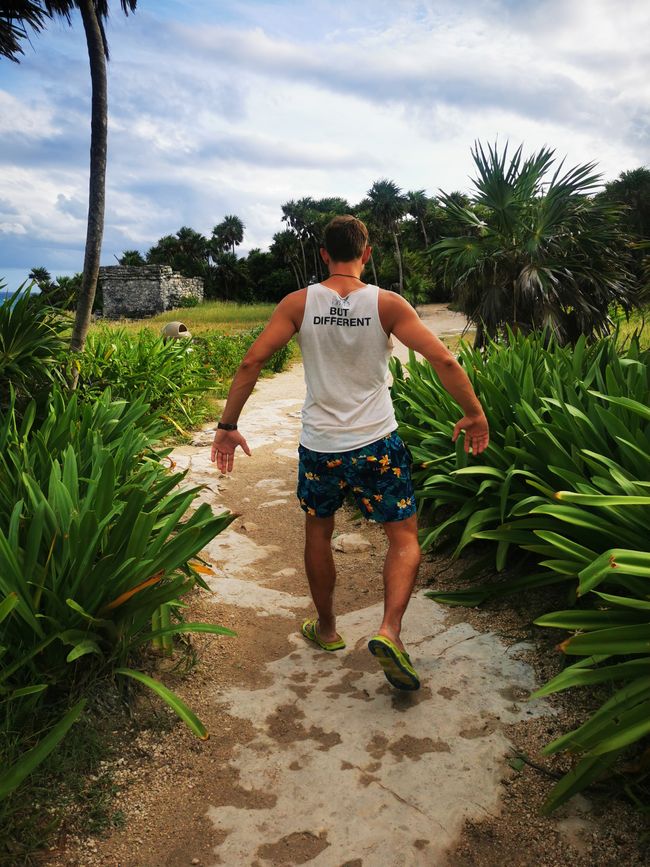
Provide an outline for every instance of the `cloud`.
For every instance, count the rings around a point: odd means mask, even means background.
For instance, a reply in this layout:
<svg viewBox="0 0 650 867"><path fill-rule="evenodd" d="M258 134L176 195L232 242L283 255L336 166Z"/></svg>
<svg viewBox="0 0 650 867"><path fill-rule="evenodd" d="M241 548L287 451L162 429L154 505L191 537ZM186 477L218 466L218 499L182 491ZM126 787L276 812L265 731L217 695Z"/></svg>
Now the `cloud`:
<svg viewBox="0 0 650 867"><path fill-rule="evenodd" d="M524 142L527 152L549 144L571 164L596 159L608 178L650 160L650 88L647 82L649 51L646 42L650 11L645 0L629 0L622 15L613 0L465 0L380 0L342 4L319 0L301 6L290 0L156 1L131 16L112 15L109 27L109 142L104 261L132 246L144 251L160 237L187 224L206 234L227 213L237 213L247 226L243 249L268 245L274 232L282 229L280 205L291 198L338 195L357 203L378 177L389 176L405 189L469 189L470 147L474 140ZM39 36L21 66L1 66L0 112L3 134L0 144L0 266L46 264L51 270L81 267L88 191L89 81L83 31L76 19L72 29L58 25Z"/></svg>
<svg viewBox="0 0 650 867"><path fill-rule="evenodd" d="M57 197L56 202L57 209L62 213L72 217L77 220L81 220L85 221L87 217L88 207L88 202L74 197L68 197L60 193Z"/></svg>

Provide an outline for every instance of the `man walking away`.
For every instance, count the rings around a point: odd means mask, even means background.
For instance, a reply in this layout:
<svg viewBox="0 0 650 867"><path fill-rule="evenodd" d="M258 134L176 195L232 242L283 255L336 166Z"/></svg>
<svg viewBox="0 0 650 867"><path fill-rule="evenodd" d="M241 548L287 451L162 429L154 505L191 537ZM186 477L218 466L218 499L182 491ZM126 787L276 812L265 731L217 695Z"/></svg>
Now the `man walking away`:
<svg viewBox="0 0 650 867"><path fill-rule="evenodd" d="M336 573L331 547L335 513L350 492L365 518L382 524L389 543L384 566L384 615L376 635L369 640L368 649L377 659L391 685L402 690L417 690L421 682L400 637L402 621L412 592L420 560L410 454L399 437L389 389L388 364L392 350L391 335L429 360L444 386L464 412L453 429L453 442L464 431L466 451L477 455L487 447L489 439L487 420L465 372L441 341L424 326L414 310L400 295L363 282L360 275L371 254L366 226L353 216L335 217L326 228L321 255L330 272L326 280L291 293L278 304L265 330L250 348L234 378L212 447L212 459L224 474L232 470L236 447L251 455L245 439L237 429L237 421L265 362L295 334L303 356L306 386L299 451L298 499L306 515L305 568L317 616L302 623L303 636L325 651L343 650L346 641L337 633L334 600Z"/></svg>

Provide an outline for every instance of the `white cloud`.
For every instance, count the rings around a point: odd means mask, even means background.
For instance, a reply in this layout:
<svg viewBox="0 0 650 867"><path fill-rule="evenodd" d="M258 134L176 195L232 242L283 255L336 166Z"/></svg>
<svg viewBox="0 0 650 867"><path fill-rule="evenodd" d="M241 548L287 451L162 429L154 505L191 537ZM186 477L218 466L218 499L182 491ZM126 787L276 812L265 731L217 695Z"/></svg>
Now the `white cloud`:
<svg viewBox="0 0 650 867"><path fill-rule="evenodd" d="M2 124L2 136L8 136L16 133L28 138L41 138L45 136L52 135L57 131L53 121L54 109L41 98L37 97L28 105L8 92L0 89L0 116Z"/></svg>
<svg viewBox="0 0 650 867"><path fill-rule="evenodd" d="M274 232L282 229L280 205L291 198L337 195L359 202L375 179L387 175L405 189L468 189L473 140L523 142L529 151L548 144L572 164L596 160L607 177L650 161L650 89L647 38L650 10L645 0L626 2L624 14L613 0L469 0L462 4L446 0L335 3L325 0L305 4L232 0L178 4L159 0L129 17L113 15L109 36L112 52L109 80L110 124L105 261L128 246L145 249L159 237L187 224L206 233L227 213L239 213L247 227L244 249L268 244ZM80 65L84 38L77 24L73 33L54 32L40 37L35 54L8 75L0 99L3 128L12 134L0 147L0 200L13 211L0 213L3 224L22 226L35 248L60 245L80 268L86 196L89 113L87 71ZM74 74L65 76L67 55Z"/></svg>

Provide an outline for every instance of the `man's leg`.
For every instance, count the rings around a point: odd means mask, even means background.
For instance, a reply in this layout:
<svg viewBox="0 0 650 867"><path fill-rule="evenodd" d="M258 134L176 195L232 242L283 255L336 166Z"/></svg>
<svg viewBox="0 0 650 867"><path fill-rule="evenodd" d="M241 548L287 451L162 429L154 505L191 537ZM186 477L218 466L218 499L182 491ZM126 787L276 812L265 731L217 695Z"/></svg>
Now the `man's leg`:
<svg viewBox="0 0 650 867"><path fill-rule="evenodd" d="M403 521L387 522L382 525L388 538L389 546L384 565L384 617L378 633L390 639L403 651L404 647L400 639L402 619L408 605L415 581L421 558L421 553L417 535L417 516L413 515Z"/></svg>
<svg viewBox="0 0 650 867"><path fill-rule="evenodd" d="M334 612L334 592L336 577L336 571L331 546L331 542L334 526L334 516L323 518L306 515L304 560L310 590L318 615L317 633L324 642L333 642L339 637L336 632L336 620Z"/></svg>

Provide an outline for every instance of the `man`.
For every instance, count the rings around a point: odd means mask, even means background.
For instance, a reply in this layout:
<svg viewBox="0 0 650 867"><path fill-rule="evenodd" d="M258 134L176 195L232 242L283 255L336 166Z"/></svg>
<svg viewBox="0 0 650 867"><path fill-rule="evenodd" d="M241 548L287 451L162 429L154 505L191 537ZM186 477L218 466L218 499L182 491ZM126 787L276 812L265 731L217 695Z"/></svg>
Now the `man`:
<svg viewBox="0 0 650 867"><path fill-rule="evenodd" d="M325 281L291 293L278 304L265 330L250 348L234 378L212 447L212 459L223 473L231 471L237 446L250 456L249 448L236 423L266 360L296 334L303 356L307 394L302 414L298 496L306 515L305 568L318 618L304 622L301 634L325 651L337 651L346 646L337 631L333 603L336 575L331 546L335 512L350 491L366 519L381 523L389 540L384 567L384 617L377 633L368 643L369 650L379 661L389 682L398 689L415 690L421 683L400 638L402 619L411 596L421 556L417 535L415 499L410 473L410 454L395 432L396 423L388 385L388 363L391 353L391 335L426 358L465 415L454 426L452 441L465 431L465 450L477 455L488 446L488 423L465 372L443 344L423 325L413 308L399 295L362 282L361 273L371 254L366 226L353 216L335 217L326 228L321 255L330 272Z"/></svg>

